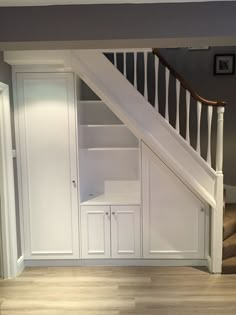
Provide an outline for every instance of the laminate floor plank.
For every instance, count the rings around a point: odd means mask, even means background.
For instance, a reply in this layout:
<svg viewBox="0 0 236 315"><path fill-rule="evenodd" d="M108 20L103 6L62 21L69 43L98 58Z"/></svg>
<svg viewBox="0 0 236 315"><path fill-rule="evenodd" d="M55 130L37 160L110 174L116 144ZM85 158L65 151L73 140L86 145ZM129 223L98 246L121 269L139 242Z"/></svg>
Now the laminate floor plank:
<svg viewBox="0 0 236 315"><path fill-rule="evenodd" d="M211 275L201 268L173 267L57 267L49 267L45 268L26 268L20 276L12 280L0 280L0 315L129 315L189 315L193 314L200 315L236 315L236 275Z"/></svg>

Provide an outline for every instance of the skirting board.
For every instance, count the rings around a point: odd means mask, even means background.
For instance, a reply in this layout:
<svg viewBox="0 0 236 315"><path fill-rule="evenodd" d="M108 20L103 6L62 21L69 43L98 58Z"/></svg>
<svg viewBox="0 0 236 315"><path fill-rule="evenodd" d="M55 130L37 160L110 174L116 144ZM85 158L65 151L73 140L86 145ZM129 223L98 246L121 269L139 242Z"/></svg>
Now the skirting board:
<svg viewBox="0 0 236 315"><path fill-rule="evenodd" d="M196 260L184 259L186 260L166 260L162 259L160 260L154 259L156 260L149 259L145 260L119 259L121 260L109 259L82 259L78 260L25 260L24 263L25 267L59 267L90 266L168 266L172 267L177 266L204 266L208 267L208 262L206 259Z"/></svg>
<svg viewBox="0 0 236 315"><path fill-rule="evenodd" d="M25 267L25 264L24 257L22 256L18 259L17 264L17 275L21 274Z"/></svg>

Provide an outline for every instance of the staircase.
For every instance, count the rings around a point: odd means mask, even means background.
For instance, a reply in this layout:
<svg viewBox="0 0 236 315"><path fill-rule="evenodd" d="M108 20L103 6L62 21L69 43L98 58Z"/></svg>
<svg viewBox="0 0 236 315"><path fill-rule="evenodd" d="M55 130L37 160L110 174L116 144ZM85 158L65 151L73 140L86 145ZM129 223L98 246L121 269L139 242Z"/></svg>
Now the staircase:
<svg viewBox="0 0 236 315"><path fill-rule="evenodd" d="M229 274L236 273L236 204L226 204L225 215L224 214L223 235L223 261L222 272L225 274Z"/></svg>
<svg viewBox="0 0 236 315"><path fill-rule="evenodd" d="M223 122L225 103L221 101L213 101L205 99L198 95L178 73L170 66L157 49L144 49L143 51L113 52L105 52L90 50L71 51L71 67L114 113L127 125L137 138L144 142L181 180L202 202L210 207L211 215L211 254L210 263L212 272L220 273L222 268L222 252L223 200L223 175L222 171L223 157ZM202 142L203 134L207 145L206 153L202 148ZM202 120L206 121L207 128L203 129ZM196 125L192 121L192 115L194 111ZM164 101L160 99L164 90Z"/></svg>

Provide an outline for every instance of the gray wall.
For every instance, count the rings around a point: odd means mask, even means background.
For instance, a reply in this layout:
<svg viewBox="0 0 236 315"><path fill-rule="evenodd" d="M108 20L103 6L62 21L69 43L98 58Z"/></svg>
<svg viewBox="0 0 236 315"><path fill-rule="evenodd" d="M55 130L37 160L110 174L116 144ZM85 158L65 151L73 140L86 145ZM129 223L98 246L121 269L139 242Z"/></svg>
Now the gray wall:
<svg viewBox="0 0 236 315"><path fill-rule="evenodd" d="M6 83L9 87L10 96L11 110L12 127L13 143L13 148L15 148L14 129L14 121L13 108L12 87L12 81L11 66L10 66L3 61L3 54L4 53L0 52L0 82ZM15 184L15 188L16 208L16 221L17 235L17 239L18 259L21 255L21 246L20 227L19 206L18 192L17 181L17 173L16 162L14 158L13 162L14 170Z"/></svg>
<svg viewBox="0 0 236 315"><path fill-rule="evenodd" d="M170 49L162 50L163 54L169 62L191 85L201 96L214 100L223 100L227 102L227 106L225 112L224 141L224 164L225 184L236 186L236 169L235 165L236 159L236 75L222 76L213 76L214 56L216 54L225 54L232 53L236 54L236 47L215 47L205 51L191 51L187 49ZM202 136L203 150L205 155L206 147L207 132L206 125L206 111L203 107L203 129ZM196 127L196 112L191 114L191 122L195 127L192 141L195 145ZM213 149L215 148L215 144L213 144ZM194 103L191 107L195 107ZM213 119L216 120L216 115Z"/></svg>
<svg viewBox="0 0 236 315"><path fill-rule="evenodd" d="M3 54L4 53L0 52L0 81L7 84L11 86L11 67L3 61Z"/></svg>
<svg viewBox="0 0 236 315"><path fill-rule="evenodd" d="M35 49L91 48L134 47L186 47L192 45L236 45L236 21L235 17L236 7L236 1L223 1L221 2L180 3L108 5L52 6L40 7L22 7L0 8L0 49Z"/></svg>

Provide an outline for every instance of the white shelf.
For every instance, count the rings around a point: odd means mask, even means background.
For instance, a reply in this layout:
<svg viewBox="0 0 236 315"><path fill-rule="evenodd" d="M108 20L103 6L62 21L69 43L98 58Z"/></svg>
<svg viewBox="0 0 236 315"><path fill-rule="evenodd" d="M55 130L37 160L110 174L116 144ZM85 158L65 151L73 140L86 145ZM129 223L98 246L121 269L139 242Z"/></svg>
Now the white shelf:
<svg viewBox="0 0 236 315"><path fill-rule="evenodd" d="M90 197L92 198L81 203L79 204L82 205L140 205L140 198L139 194L105 194L94 197Z"/></svg>
<svg viewBox="0 0 236 315"><path fill-rule="evenodd" d="M129 148L131 147L95 147L91 148L84 148L81 150L94 151L133 151L135 150L136 151L140 149L137 147Z"/></svg>
<svg viewBox="0 0 236 315"><path fill-rule="evenodd" d="M85 128L111 128L116 127L123 128L127 128L124 124L120 124L118 123L116 124L86 124L88 125L84 124L81 124L80 127Z"/></svg>

